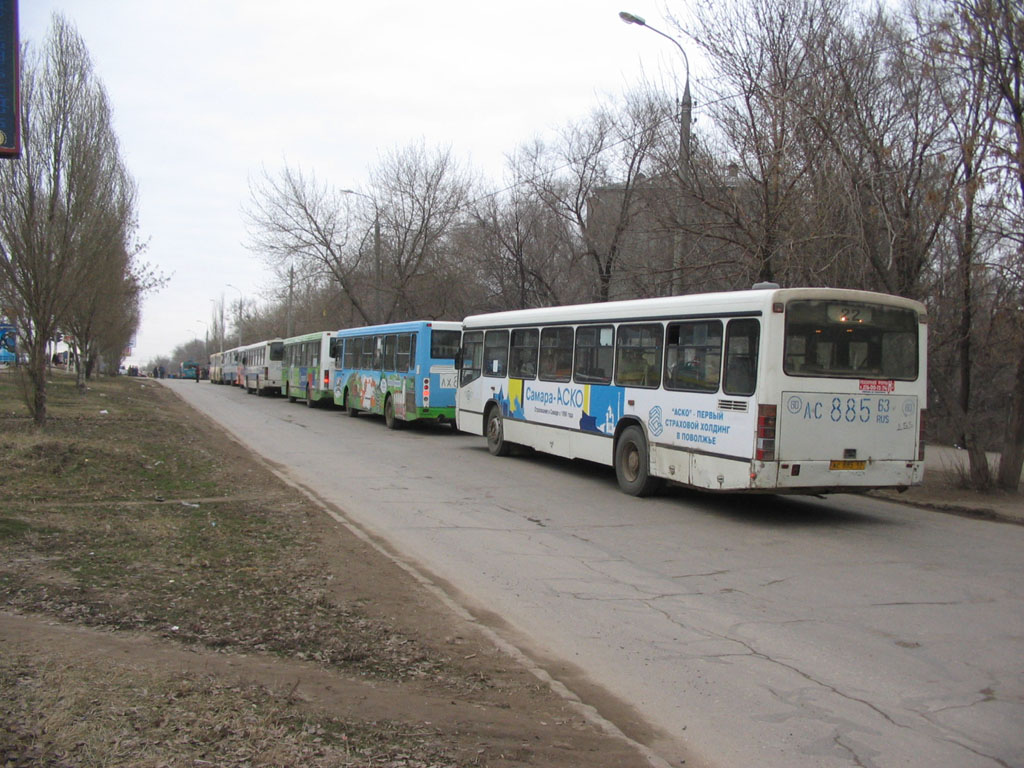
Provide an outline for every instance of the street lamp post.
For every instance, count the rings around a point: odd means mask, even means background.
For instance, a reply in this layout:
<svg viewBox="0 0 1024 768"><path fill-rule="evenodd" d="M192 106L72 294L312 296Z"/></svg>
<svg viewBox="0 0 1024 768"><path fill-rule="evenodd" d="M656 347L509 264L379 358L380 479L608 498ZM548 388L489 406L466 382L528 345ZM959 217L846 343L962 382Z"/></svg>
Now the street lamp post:
<svg viewBox="0 0 1024 768"><path fill-rule="evenodd" d="M382 286L382 265L380 219L379 211L375 199L369 195L350 189L341 189L342 193L362 197L370 201L374 207L374 249L375 271L374 296L374 310L375 314L374 321L378 323L383 321L381 296Z"/></svg>
<svg viewBox="0 0 1024 768"><path fill-rule="evenodd" d="M215 341L219 341L219 352L223 354L224 348L224 299L222 294L219 305L219 322L215 314L213 318L215 334ZM217 300L211 298L210 300L214 305L214 309L218 307Z"/></svg>
<svg viewBox="0 0 1024 768"><path fill-rule="evenodd" d="M684 91L679 105L680 133L679 159L680 165L680 174L684 173L684 168L688 168L690 136L690 124L692 117L692 103L689 84L690 72L687 53L679 41L658 29L651 26L641 17L622 10L618 15L624 23L644 27L672 42L678 49L683 57L685 69Z"/></svg>
<svg viewBox="0 0 1024 768"><path fill-rule="evenodd" d="M678 213L680 228L675 234L673 246L673 260L670 283L670 293L679 294L683 288L683 252L684 246L682 232L687 220L687 209L684 197L684 179L688 176L690 156L690 125L692 118L692 102L689 83L690 75L688 57L685 50L678 40L651 26L641 17L622 10L618 16L625 23L646 28L672 42L683 56L685 70L684 91L679 103L679 142L678 169L680 185L679 206Z"/></svg>
<svg viewBox="0 0 1024 768"><path fill-rule="evenodd" d="M225 284L225 286L233 289L239 292L240 297L238 306L237 321L237 327L238 347L241 347L241 327L242 307L242 303L244 299L244 295L239 288L231 284Z"/></svg>

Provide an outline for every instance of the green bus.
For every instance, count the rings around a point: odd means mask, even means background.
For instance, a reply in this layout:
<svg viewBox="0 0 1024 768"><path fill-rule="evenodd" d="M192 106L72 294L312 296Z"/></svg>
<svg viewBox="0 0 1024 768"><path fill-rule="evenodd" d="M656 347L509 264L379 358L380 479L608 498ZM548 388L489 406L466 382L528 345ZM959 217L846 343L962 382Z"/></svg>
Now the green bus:
<svg viewBox="0 0 1024 768"><path fill-rule="evenodd" d="M333 368L332 351L332 343L335 333L330 331L320 331L284 339L284 346L282 366L282 383L283 393L291 403L302 399L310 408L324 403L333 404L333 393L330 376Z"/></svg>

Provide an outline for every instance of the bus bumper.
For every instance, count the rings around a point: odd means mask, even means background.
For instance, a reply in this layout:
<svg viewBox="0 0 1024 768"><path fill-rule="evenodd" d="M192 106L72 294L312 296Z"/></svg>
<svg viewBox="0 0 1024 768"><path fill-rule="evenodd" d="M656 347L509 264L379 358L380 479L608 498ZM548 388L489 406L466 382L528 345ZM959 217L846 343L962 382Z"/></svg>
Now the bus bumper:
<svg viewBox="0 0 1024 768"><path fill-rule="evenodd" d="M839 469L834 467L830 461L754 462L752 474L753 487L774 487L780 492L792 491L819 492L856 492L879 488L906 488L923 483L924 461L898 460L873 461L868 459L863 469Z"/></svg>

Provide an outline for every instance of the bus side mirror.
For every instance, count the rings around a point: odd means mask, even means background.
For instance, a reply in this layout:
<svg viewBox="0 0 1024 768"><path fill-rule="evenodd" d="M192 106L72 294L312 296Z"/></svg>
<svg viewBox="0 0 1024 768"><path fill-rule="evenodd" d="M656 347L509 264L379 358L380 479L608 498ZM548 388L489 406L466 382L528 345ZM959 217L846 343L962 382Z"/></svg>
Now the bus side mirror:
<svg viewBox="0 0 1024 768"><path fill-rule="evenodd" d="M455 369L461 371L463 366L463 353L461 349L456 352L454 359L454 365Z"/></svg>
<svg viewBox="0 0 1024 768"><path fill-rule="evenodd" d="M332 338L329 343L329 356L333 359L337 359L340 345L339 343L341 340L336 338Z"/></svg>

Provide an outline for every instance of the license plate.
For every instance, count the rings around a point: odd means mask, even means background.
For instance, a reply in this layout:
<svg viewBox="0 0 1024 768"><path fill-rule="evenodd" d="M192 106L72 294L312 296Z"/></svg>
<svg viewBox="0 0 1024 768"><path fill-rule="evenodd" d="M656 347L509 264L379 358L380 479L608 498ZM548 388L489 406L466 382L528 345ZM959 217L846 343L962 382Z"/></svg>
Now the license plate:
<svg viewBox="0 0 1024 768"><path fill-rule="evenodd" d="M453 389L457 388L458 373L449 373L447 374L441 374L439 378L439 387L446 389Z"/></svg>
<svg viewBox="0 0 1024 768"><path fill-rule="evenodd" d="M866 467L866 460L830 460L829 470L864 470Z"/></svg>

